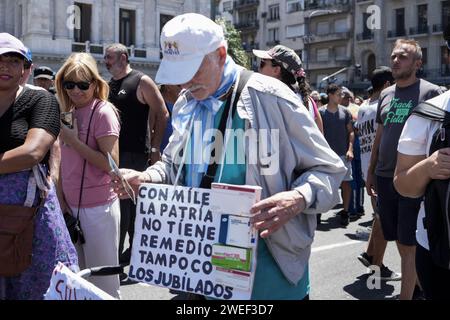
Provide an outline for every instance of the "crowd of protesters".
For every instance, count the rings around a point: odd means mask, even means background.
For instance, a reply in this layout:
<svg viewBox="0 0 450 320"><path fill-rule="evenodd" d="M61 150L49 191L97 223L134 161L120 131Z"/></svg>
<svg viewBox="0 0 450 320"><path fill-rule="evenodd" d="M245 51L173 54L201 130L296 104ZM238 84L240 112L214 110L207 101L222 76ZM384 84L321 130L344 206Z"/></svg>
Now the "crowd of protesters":
<svg viewBox="0 0 450 320"><path fill-rule="evenodd" d="M211 20L198 14L183 14L169 21L162 30L161 43L177 43L178 51L162 47L163 57L155 80L131 67L127 48L121 44L111 44L105 49L104 62L111 75L109 82L100 75L95 59L88 53L73 53L56 73L47 66L34 67L32 52L18 39L8 33L0 33L0 216L12 206L35 207L32 259L26 269L11 275L0 269L0 299L42 299L57 261L76 271L85 268L130 262L136 211L135 199L111 171L110 160L118 164L124 177L135 192L141 183L177 184L192 187L210 188L213 182L263 186L262 200L252 207L253 223L261 236L252 300L285 299L308 300L310 292L310 269L309 260L315 229L322 223L321 215L341 203L343 209L336 214L343 229L364 214L364 187L369 197L374 214L367 249L356 258L366 267L376 267L375 276L386 281L401 281L400 299L450 299L450 270L433 260L424 219L423 194L431 180L447 180L450 176L450 152L446 148L430 154L428 148L439 123L410 114L420 104L426 100L439 108L450 111L449 92L416 76L422 65L422 50L418 41L402 39L395 41L390 58L391 66L379 66L372 72L369 96L356 96L350 89L335 83L329 84L324 92L315 91L310 85L300 57L291 49L281 45L253 52L259 60L259 71L251 73L235 63L227 51L228 47L222 28ZM225 162L213 167L208 160L196 165L174 160L174 155L190 147L191 154L202 153L210 143L210 139L197 140L192 129L192 122L201 123L203 133L227 123L227 130L260 129L276 129L280 130L279 172L265 176L260 165L238 164L225 159L228 148L219 151ZM116 275L107 277L93 277L88 280L115 298L120 298L120 277ZM401 261L401 274L390 269L382 263L388 241L395 241ZM64 214L78 219L85 239L73 242L64 221ZM249 159L248 149L238 145L234 151ZM70 114L72 121L60 121L62 114ZM32 74L34 85L27 84Z"/></svg>

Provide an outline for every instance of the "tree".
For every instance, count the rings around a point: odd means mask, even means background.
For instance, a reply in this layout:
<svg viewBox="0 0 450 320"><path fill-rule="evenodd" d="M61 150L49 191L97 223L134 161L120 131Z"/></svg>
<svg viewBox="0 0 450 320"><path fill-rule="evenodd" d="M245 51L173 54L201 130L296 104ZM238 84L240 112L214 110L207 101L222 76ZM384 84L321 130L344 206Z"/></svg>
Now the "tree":
<svg viewBox="0 0 450 320"><path fill-rule="evenodd" d="M240 35L240 31L236 30L232 24L228 21L227 21L222 18L217 18L216 23L223 27L225 38L228 43L228 53L233 59L236 63L250 70L250 62L248 56L244 50L242 45L242 41Z"/></svg>

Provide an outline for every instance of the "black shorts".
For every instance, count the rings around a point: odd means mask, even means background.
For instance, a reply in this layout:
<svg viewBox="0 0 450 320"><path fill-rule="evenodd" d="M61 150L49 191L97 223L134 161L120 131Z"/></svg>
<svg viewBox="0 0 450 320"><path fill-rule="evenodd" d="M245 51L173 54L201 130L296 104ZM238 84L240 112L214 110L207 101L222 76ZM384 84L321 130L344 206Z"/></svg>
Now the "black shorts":
<svg viewBox="0 0 450 320"><path fill-rule="evenodd" d="M402 196L394 189L393 178L388 178L377 176L377 182L378 204L379 214L385 240L390 241L397 241L401 244L409 246L417 245L416 236L417 218L422 198L415 199Z"/></svg>

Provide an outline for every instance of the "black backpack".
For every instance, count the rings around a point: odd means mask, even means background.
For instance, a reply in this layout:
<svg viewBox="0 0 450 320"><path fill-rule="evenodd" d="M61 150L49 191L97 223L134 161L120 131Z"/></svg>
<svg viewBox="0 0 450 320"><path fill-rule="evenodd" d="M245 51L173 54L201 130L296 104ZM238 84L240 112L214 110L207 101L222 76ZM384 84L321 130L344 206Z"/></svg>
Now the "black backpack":
<svg viewBox="0 0 450 320"><path fill-rule="evenodd" d="M424 226L427 231L430 251L433 261L437 265L446 269L450 269L450 179L445 180L432 180L427 186L424 197L425 217L423 222ZM416 107L412 113L417 116L442 123L441 127L433 133L432 141L430 146L429 155L440 149L450 147L450 113L427 102L422 102Z"/></svg>

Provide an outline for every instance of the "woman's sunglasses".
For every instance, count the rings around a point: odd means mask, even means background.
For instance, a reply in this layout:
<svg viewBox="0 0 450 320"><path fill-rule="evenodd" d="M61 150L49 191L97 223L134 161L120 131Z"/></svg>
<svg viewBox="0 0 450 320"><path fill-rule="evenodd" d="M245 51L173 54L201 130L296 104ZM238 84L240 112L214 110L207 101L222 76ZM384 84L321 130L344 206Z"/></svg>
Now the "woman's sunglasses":
<svg viewBox="0 0 450 320"><path fill-rule="evenodd" d="M281 66L273 60L269 60L263 59L260 62L260 69L264 68L265 64L270 62L272 67L274 67Z"/></svg>
<svg viewBox="0 0 450 320"><path fill-rule="evenodd" d="M85 91L89 89L91 84L90 82L82 82L64 81L63 84L64 89L68 90L72 90L76 87L75 86L79 88L80 90Z"/></svg>

